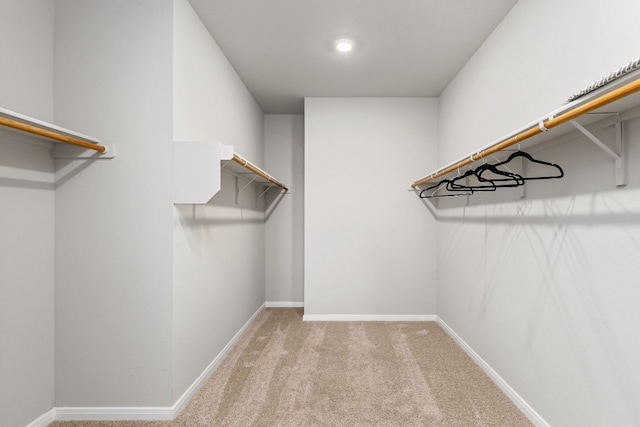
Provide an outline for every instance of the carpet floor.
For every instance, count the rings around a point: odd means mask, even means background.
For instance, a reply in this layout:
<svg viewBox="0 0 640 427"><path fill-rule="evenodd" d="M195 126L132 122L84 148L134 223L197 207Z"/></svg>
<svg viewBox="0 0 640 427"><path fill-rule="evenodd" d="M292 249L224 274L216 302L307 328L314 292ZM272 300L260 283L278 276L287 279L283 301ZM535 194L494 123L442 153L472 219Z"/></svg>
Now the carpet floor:
<svg viewBox="0 0 640 427"><path fill-rule="evenodd" d="M532 426L529 421L450 337L435 322L302 322L302 308L268 308L261 313L174 422L54 422L50 427L103 427L260 426L431 426L435 427L474 426Z"/></svg>

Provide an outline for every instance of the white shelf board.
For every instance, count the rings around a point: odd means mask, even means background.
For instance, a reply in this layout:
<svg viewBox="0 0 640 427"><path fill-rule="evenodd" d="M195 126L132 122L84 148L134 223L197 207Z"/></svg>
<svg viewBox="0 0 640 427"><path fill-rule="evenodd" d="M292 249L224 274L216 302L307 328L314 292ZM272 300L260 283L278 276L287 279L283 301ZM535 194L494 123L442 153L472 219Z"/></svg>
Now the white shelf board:
<svg viewBox="0 0 640 427"><path fill-rule="evenodd" d="M274 185L266 179L256 174L233 160L234 154L233 146L211 141L174 141L174 204L207 204L221 188L221 173L224 172L240 177L253 184L268 187Z"/></svg>
<svg viewBox="0 0 640 427"><path fill-rule="evenodd" d="M549 119L581 106L602 95L617 89L632 81L640 79L640 69L611 82L606 85L554 110L519 128L459 159L439 168L434 173L451 165L455 164L487 149L495 144L509 139L533 127L538 127L538 123L545 122ZM575 120L586 127L593 125L597 127L607 123L613 126L612 117L616 114L620 114L622 122L640 116L640 92L636 92L589 113L581 116ZM536 135L520 143L520 148L524 150L551 141L572 139L572 137L581 135L571 124L566 123ZM502 154L496 153L495 157L501 159L509 155L509 151L515 150L519 147L516 145L506 150Z"/></svg>
<svg viewBox="0 0 640 427"><path fill-rule="evenodd" d="M4 126L0 126L2 132L6 132L17 135L21 135L20 139L37 141L46 143L53 147L52 156L55 158L80 159L110 159L115 157L115 149L114 144L105 143L97 138L90 136L71 130L37 119L6 109L0 107L0 116L43 129L55 132L85 141L92 144L101 145L106 147L107 151L102 153L97 151L67 144L63 142Z"/></svg>

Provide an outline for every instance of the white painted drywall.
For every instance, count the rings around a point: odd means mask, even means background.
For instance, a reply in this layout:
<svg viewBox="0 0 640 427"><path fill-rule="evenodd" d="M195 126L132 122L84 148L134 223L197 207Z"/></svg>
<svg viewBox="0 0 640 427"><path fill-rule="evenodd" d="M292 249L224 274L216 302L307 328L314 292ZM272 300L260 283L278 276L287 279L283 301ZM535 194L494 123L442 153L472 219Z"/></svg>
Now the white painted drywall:
<svg viewBox="0 0 640 427"><path fill-rule="evenodd" d="M172 112L173 0L104 1L60 0L55 3L55 117L58 124L116 144L116 159L100 161L56 161L55 323L56 339L55 365L56 385L56 407L172 406L172 291L173 277Z"/></svg>
<svg viewBox="0 0 640 427"><path fill-rule="evenodd" d="M250 186L241 193L238 206L235 202L235 177L223 173L221 190L208 205L178 205L174 207L173 312L173 401L177 400L223 349L230 340L265 301L265 251L264 212L261 204L256 208L256 186ZM173 105L174 125L173 135L175 140L211 140L234 146L235 151L260 167L264 167L264 137L263 114L237 74L186 0L174 0L174 101Z"/></svg>
<svg viewBox="0 0 640 427"><path fill-rule="evenodd" d="M34 146L32 138L7 130L0 131L0 426L25 426L54 407L54 213L53 162L48 144ZM43 0L27 2L15 0L0 0L0 107L51 122L53 117L53 2Z"/></svg>
<svg viewBox="0 0 640 427"><path fill-rule="evenodd" d="M526 199L484 196L484 202L469 207L441 210L438 228L438 314L551 426L637 425L640 420L640 368L636 360L640 349L637 276L640 253L640 182L637 175L640 168L640 123L637 119L624 123L624 139L628 144L629 186L616 190L613 180L613 162L583 137L537 152L536 156L563 165L567 177L562 180L528 183ZM444 163L466 154L560 106L569 95L638 56L634 41L640 37L637 21L640 5L635 1L582 1L521 0L443 93L440 99L440 162ZM597 133L606 142L614 140L611 128Z"/></svg>
<svg viewBox="0 0 640 427"><path fill-rule="evenodd" d="M305 315L353 314L368 315L422 315L435 314L436 306L436 223L414 193L406 190L411 182L425 170L436 166L437 150L437 98L307 98L305 105L305 196L304 212L305 284L304 290Z"/></svg>
<svg viewBox="0 0 640 427"><path fill-rule="evenodd" d="M272 303L303 303L304 265L304 228L303 224L304 198L304 115L265 115L265 168L289 187L290 192L282 197L276 195L281 194L275 189L270 190L269 197L270 204L265 226L266 252L265 276L266 286L266 301Z"/></svg>
<svg viewBox="0 0 640 427"><path fill-rule="evenodd" d="M0 210L0 298L0 426L24 426L54 407L54 327L54 210L53 165L49 149L28 143L28 139L0 129L0 198L2 206Z"/></svg>
<svg viewBox="0 0 640 427"><path fill-rule="evenodd" d="M53 39L54 25L53 15L54 3L48 0L35 0L26 2L22 0L1 0L0 5L3 14L0 18L0 53L2 78L0 82L0 107L48 122L53 122L53 55L54 43Z"/></svg>

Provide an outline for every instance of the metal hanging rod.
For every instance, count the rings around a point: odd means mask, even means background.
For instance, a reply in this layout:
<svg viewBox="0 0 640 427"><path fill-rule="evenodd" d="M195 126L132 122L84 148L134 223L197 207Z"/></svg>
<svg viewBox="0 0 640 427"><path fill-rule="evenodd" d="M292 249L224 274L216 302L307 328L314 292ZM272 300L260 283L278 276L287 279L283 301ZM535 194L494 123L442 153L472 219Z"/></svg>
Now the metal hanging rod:
<svg viewBox="0 0 640 427"><path fill-rule="evenodd" d="M573 120L578 117L616 101L636 92L640 91L640 78L576 107L555 117L551 116L547 121L542 120L526 130L504 140L498 142L475 153L470 155L464 159L437 170L431 174L413 183L411 186L414 190L419 186L448 174L472 163L548 130Z"/></svg>
<svg viewBox="0 0 640 427"><path fill-rule="evenodd" d="M287 187L276 179L271 176L261 169L254 165L249 161L234 153L232 160L237 163L249 170L255 174L260 176L266 180L286 191L288 191Z"/></svg>
<svg viewBox="0 0 640 427"><path fill-rule="evenodd" d="M9 118L0 116L0 125L36 135L61 142L97 151L104 154L107 150L107 147L105 146L90 142L41 127L29 124Z"/></svg>

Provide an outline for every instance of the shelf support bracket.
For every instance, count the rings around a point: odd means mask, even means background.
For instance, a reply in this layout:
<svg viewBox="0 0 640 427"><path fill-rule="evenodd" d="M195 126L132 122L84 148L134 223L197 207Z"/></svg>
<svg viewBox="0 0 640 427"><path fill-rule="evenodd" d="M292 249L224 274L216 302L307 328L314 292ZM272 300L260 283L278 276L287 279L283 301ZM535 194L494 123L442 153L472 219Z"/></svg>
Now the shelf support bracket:
<svg viewBox="0 0 640 427"><path fill-rule="evenodd" d="M615 127L615 145L616 149L619 154L619 158L615 160L616 186L623 186L627 184L626 180L625 161L625 152L623 144L622 131L622 124L619 113L616 118Z"/></svg>
<svg viewBox="0 0 640 427"><path fill-rule="evenodd" d="M250 185L252 184L255 179L257 179L257 176L254 176L250 181L237 191L238 194L242 192L244 190Z"/></svg>
<svg viewBox="0 0 640 427"><path fill-rule="evenodd" d="M270 185L257 197L258 199L264 196L274 185Z"/></svg>
<svg viewBox="0 0 640 427"><path fill-rule="evenodd" d="M622 186L626 185L626 176L624 164L625 163L623 142L622 139L622 126L619 114L616 114L616 120L614 125L615 131L615 145L616 151L613 150L594 135L583 126L574 120L569 121L573 126L601 149L615 161L615 182L616 186Z"/></svg>

